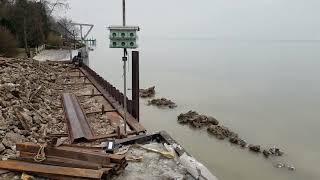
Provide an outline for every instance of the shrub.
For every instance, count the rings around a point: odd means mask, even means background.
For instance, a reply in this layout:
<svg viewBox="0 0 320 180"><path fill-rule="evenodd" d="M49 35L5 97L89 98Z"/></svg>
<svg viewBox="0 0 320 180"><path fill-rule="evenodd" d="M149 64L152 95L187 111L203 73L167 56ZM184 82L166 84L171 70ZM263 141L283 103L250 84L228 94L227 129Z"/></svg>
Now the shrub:
<svg viewBox="0 0 320 180"><path fill-rule="evenodd" d="M51 32L51 34L50 32L47 38L47 43L49 46L50 47L55 48L59 48L63 45L63 41L61 37L61 36L55 34Z"/></svg>
<svg viewBox="0 0 320 180"><path fill-rule="evenodd" d="M6 28L2 27L0 27L0 55L6 56L7 57L11 57L17 55L17 46L18 44L16 39L14 35L9 32Z"/></svg>

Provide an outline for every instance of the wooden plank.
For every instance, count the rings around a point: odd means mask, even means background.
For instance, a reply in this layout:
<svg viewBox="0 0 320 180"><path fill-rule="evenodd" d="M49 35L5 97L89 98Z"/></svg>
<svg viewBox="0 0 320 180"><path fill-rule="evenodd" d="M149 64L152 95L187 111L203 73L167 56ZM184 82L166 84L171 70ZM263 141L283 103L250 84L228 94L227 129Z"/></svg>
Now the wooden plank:
<svg viewBox="0 0 320 180"><path fill-rule="evenodd" d="M120 163L126 160L124 155L110 154L105 153L105 151L103 150L97 149L93 149L85 148L81 149L76 147L68 146L59 146L61 147L56 147L60 150L71 151L75 153L94 153L101 154L108 158L108 160L109 158L111 163Z"/></svg>
<svg viewBox="0 0 320 180"><path fill-rule="evenodd" d="M65 167L83 168L88 169L94 169L98 170L102 168L102 165L98 164L99 163L94 163L86 161L77 160L68 158L58 157L50 156L46 156L46 158L44 161L38 162L36 163L51 165L55 165ZM37 153L21 152L20 151L20 156L16 159L19 160L20 160L33 163L35 162L34 159Z"/></svg>
<svg viewBox="0 0 320 180"><path fill-rule="evenodd" d="M48 156L60 157L67 158L84 161L92 162L100 164L108 164L110 163L110 159L104 154L100 151L101 152L95 151L85 151L87 150L72 148L74 149L68 149L61 147L45 147L45 154ZM16 144L16 148L18 152L19 151L34 153L38 153L40 146L38 145L33 144L29 143L25 143L23 144Z"/></svg>
<svg viewBox="0 0 320 180"><path fill-rule="evenodd" d="M75 177L91 179L101 179L104 173L103 171L99 170L84 169L78 168L63 167L47 165L32 163L13 160L9 160L5 161L0 161L0 168L12 171L25 172L34 174L54 176L58 176Z"/></svg>

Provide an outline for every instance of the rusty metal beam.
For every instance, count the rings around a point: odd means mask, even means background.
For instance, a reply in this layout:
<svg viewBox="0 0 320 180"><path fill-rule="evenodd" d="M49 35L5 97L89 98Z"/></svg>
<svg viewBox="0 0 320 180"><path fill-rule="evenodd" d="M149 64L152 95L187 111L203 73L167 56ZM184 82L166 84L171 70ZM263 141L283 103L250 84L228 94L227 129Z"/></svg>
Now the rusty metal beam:
<svg viewBox="0 0 320 180"><path fill-rule="evenodd" d="M70 75L68 76L63 76L63 78L78 78L87 77L83 75L78 76L80 75L76 75L72 76Z"/></svg>
<svg viewBox="0 0 320 180"><path fill-rule="evenodd" d="M94 114L100 114L98 113L103 114L110 112L116 112L116 110L114 109L110 109L112 110L108 110L100 111L102 110L98 111L88 112L84 113L87 115Z"/></svg>
<svg viewBox="0 0 320 180"><path fill-rule="evenodd" d="M140 100L139 93L140 89L139 84L139 51L132 51L132 114L139 122L140 117L139 112L139 98Z"/></svg>
<svg viewBox="0 0 320 180"><path fill-rule="evenodd" d="M25 172L33 174L38 174L40 175L58 177L56 176L69 177L79 178L96 179L101 179L103 176L104 172L101 170L97 170L87 169L77 168L63 167L47 165L19 161L13 160L8 160L6 161L0 161L0 168L3 169L20 172Z"/></svg>
<svg viewBox="0 0 320 180"><path fill-rule="evenodd" d="M67 93L63 93L65 94L62 94L62 98L64 109L66 121L68 128L69 136L72 143L75 142L92 139L94 136L94 134L87 120L83 110L82 109L79 102L74 94Z"/></svg>
<svg viewBox="0 0 320 180"><path fill-rule="evenodd" d="M92 85L92 83L85 83L81 82L83 83L63 83L59 85L66 85L64 86L71 85Z"/></svg>
<svg viewBox="0 0 320 180"><path fill-rule="evenodd" d="M102 96L102 94L83 94L81 95L77 95L77 97L84 97L88 96L91 97L98 96Z"/></svg>

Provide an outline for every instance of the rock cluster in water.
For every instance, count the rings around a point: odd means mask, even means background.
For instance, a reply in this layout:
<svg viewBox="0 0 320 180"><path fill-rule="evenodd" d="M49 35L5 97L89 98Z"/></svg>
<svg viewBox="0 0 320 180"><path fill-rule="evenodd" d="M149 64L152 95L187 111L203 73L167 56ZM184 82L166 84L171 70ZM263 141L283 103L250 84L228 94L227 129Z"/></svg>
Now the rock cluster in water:
<svg viewBox="0 0 320 180"><path fill-rule="evenodd" d="M214 136L218 139L223 140L227 139L231 144L237 145L242 148L246 148L250 151L256 153L261 153L265 156L264 157L268 158L271 156L281 156L284 154L283 153L279 148L275 147L264 149L259 145L249 144L242 138L236 133L228 128L224 126L217 120L213 117L199 114L195 111L189 111L186 113L182 113L177 117L177 121L181 124L187 124L195 128L202 128L206 127L208 133Z"/></svg>
<svg viewBox="0 0 320 180"><path fill-rule="evenodd" d="M164 107L168 107L172 109L177 107L177 105L172 101L168 99L164 98L159 98L161 99L153 99L148 101L148 105L154 105L161 108Z"/></svg>
<svg viewBox="0 0 320 180"><path fill-rule="evenodd" d="M190 112L180 114L178 117L178 122L182 124L188 124L192 126L192 127L199 128L210 125L217 125L220 123L214 118L209 116L201 115L194 111L188 111Z"/></svg>
<svg viewBox="0 0 320 180"><path fill-rule="evenodd" d="M145 89L140 89L140 97L145 98L150 98L155 96L155 86L152 86L152 87Z"/></svg>
<svg viewBox="0 0 320 180"><path fill-rule="evenodd" d="M160 108L167 107L171 109L176 108L177 106L173 101L165 98L153 98L155 99L148 100L148 104L146 105L152 105L156 106ZM152 86L152 87L145 89L140 89L140 97L145 98L151 98L155 96L155 86Z"/></svg>
<svg viewBox="0 0 320 180"><path fill-rule="evenodd" d="M57 88L56 80L67 65L51 63L49 69L47 62L41 63L28 59L4 58L0 58L0 159L6 159L10 157L15 157L15 144L23 142L46 143L45 139L48 133L64 133L65 125L63 118L63 113L60 107L59 91L54 89Z"/></svg>

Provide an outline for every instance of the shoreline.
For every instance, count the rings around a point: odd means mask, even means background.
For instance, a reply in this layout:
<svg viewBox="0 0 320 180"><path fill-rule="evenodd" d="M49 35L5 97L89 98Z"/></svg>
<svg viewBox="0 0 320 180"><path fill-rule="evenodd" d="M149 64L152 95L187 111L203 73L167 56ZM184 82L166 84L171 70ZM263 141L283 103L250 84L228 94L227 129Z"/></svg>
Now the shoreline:
<svg viewBox="0 0 320 180"><path fill-rule="evenodd" d="M63 72L66 72L71 66L71 65L52 62L39 62L28 59L17 59L13 58L9 59L0 58L3 61L2 66L6 66L5 71L7 71L12 68L21 68L22 72L29 73L23 68L26 66L34 69L35 74L32 78L40 78L39 84L33 86L34 94L29 95L36 101L35 105L24 105L28 98L23 96L25 89L18 89L22 87L18 85L13 85L14 89L5 89L9 94L16 93L20 95L18 97L10 96L10 98L16 99L23 105L22 109L22 112L17 114L24 114L22 118L30 121L21 124L26 124L21 128L26 128L30 127L31 133L29 134L25 131L19 131L21 127L16 126L6 129L3 137L9 141L13 138L15 140L11 142L11 145L5 143L5 149L9 149L5 157L11 156L14 157L15 152L14 148L12 149L14 143L26 142L45 143L47 139L41 139L47 134L66 133L66 127L62 113L61 104L58 93L59 94L70 91L79 95L84 94L90 94L93 87L83 89L81 85L79 90L77 86L68 87L69 90L65 91L64 86L58 85L61 80L65 83L83 83L83 79L73 78L68 78L63 80ZM96 134L105 134L112 131L112 126L107 126L103 125L101 128L101 124L104 120L94 114L93 118L88 118L94 128ZM92 99L84 102L83 106L89 108L90 111L98 111L101 104L99 97L92 97ZM49 114L52 120L43 123L41 119L51 119L47 117L42 117L44 113ZM10 112L15 113L14 110L3 111L3 108L9 108L3 104L1 112ZM35 121L34 117L40 121L40 125L34 126ZM71 76L77 76L79 73L68 74ZM17 120L12 123L19 125L19 120ZM43 81L47 81L47 83L43 85ZM40 109L44 106L46 110ZM43 104L40 107L37 103ZM58 119L58 122L52 119ZM21 76L25 78L29 76ZM22 81L18 77L18 81ZM10 83L10 79L6 80ZM7 118L3 118L5 122ZM27 133L24 135L19 133ZM10 102L12 100L6 99ZM20 65L21 62L24 65ZM41 89L38 91L35 89ZM12 115L6 115L7 117ZM106 129L105 127L111 127ZM42 87L47 89L42 89ZM54 87L53 89L49 87Z"/></svg>

